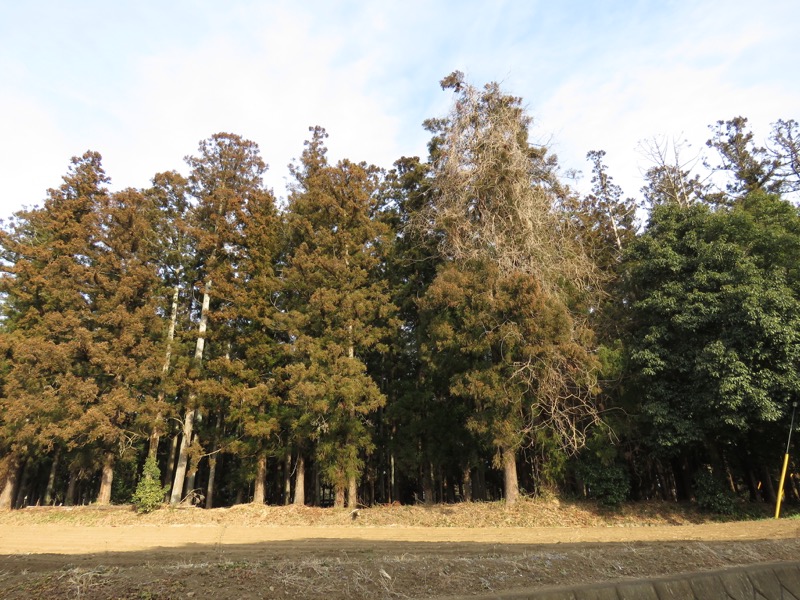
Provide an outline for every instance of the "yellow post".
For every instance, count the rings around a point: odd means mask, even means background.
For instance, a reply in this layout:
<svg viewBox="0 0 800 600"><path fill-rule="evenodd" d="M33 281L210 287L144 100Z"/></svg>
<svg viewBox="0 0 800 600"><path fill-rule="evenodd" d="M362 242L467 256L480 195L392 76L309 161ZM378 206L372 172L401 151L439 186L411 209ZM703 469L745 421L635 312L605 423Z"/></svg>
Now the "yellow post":
<svg viewBox="0 0 800 600"><path fill-rule="evenodd" d="M781 474L779 487L777 493L776 509L774 518L778 519L780 515L780 510L786 473L789 461L789 456L792 433L794 428L795 414L797 406L797 401L792 404L793 408L785 455Z"/></svg>
<svg viewBox="0 0 800 600"><path fill-rule="evenodd" d="M789 453L785 454L782 471L781 473L779 486L777 494L777 499L775 515L775 519L779 519L781 505L783 494L785 479L786 474L789 461Z"/></svg>

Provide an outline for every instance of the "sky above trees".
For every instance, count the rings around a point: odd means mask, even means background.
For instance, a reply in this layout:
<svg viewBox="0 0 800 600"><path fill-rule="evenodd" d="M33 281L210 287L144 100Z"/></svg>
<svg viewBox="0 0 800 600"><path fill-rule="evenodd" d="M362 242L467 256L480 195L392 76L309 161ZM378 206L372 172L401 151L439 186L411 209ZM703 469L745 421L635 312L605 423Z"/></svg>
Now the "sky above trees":
<svg viewBox="0 0 800 600"><path fill-rule="evenodd" d="M583 170L582 188L591 186L586 151L606 149L605 162L627 195L637 194L648 161L636 150L641 140L660 135L688 139L693 145L686 157L701 151L711 123L739 115L747 116L760 144L773 121L798 117L800 82L794 75L800 43L796 33L800 4L793 0L766 0L755 5L744 0L599 2L437 0L393 2L259 2L255 0L112 3L90 0L73 3L46 1L0 5L0 72L4 73L0 102L0 174L5 186L0 198L0 216L43 202L47 188L59 186L70 157L91 149L101 152L114 189L146 186L157 170L186 168L182 160L201 140L218 131L237 132L257 142L270 168L265 181L284 198L289 162L300 154L309 125L322 124L331 134L330 157L363 159L388 167L402 155L424 155L429 136L420 123L444 112L452 96L441 91L437 81L456 68L473 81L499 80L506 90L520 96L535 118L533 137L550 142L564 167Z"/></svg>

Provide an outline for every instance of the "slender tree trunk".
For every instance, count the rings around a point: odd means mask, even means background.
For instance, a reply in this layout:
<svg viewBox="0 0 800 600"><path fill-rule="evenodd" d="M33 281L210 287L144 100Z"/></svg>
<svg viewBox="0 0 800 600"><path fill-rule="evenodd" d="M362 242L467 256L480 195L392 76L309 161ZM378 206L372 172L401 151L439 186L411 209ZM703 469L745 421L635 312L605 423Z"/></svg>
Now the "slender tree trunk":
<svg viewBox="0 0 800 600"><path fill-rule="evenodd" d="M67 490L65 498L65 506L73 506L75 502L78 479L77 473L70 471L70 476Z"/></svg>
<svg viewBox="0 0 800 600"><path fill-rule="evenodd" d="M5 475L2 490L0 493L0 509L9 510L13 508L12 504L15 500L20 467L20 459L18 454L13 453L6 457L4 467Z"/></svg>
<svg viewBox="0 0 800 600"><path fill-rule="evenodd" d="M322 501L321 492L321 486L319 468L318 461L314 461L313 466L313 475L314 489L313 506L321 506Z"/></svg>
<svg viewBox="0 0 800 600"><path fill-rule="evenodd" d="M355 510L358 506L358 490L357 479L355 474L348 476L348 486L347 507Z"/></svg>
<svg viewBox="0 0 800 600"><path fill-rule="evenodd" d="M347 474L347 506L353 509L357 508L358 500L357 493L358 495L357 476L355 473ZM350 340L348 347L348 358L354 360L355 357L353 339L353 325L348 325L348 332ZM350 411L350 420L356 420L355 408L351 406ZM345 247L345 263L349 268L349 262L347 256L347 247ZM337 501L339 492L337 488ZM347 441L352 444L352 439ZM348 466L352 468L349 464Z"/></svg>
<svg viewBox="0 0 800 600"><path fill-rule="evenodd" d="M284 459L283 472L283 499L284 505L289 505L291 501L291 478L292 456L291 447L287 447Z"/></svg>
<svg viewBox="0 0 800 600"><path fill-rule="evenodd" d="M148 444L148 458L156 459L161 435L158 425L154 424L153 428L150 434ZM163 417L159 411L156 418L156 422L160 421ZM159 393L159 402L163 400L161 391Z"/></svg>
<svg viewBox="0 0 800 600"><path fill-rule="evenodd" d="M432 466L428 461L423 466L422 480L423 494L423 502L426 504L433 504L433 481Z"/></svg>
<svg viewBox="0 0 800 600"><path fill-rule="evenodd" d="M178 446L179 434L175 434L172 438L170 445L170 449L162 482L162 486L165 486L172 481L173 473ZM169 490L165 495L165 501L168 501L170 496Z"/></svg>
<svg viewBox="0 0 800 600"><path fill-rule="evenodd" d="M209 476L206 493L205 507L209 509L213 507L214 483L217 465L217 454L212 454L209 458Z"/></svg>
<svg viewBox="0 0 800 600"><path fill-rule="evenodd" d="M516 459L515 453L509 449L502 449L502 456L504 479L504 493L507 506L514 505L518 499L519 493Z"/></svg>
<svg viewBox="0 0 800 600"><path fill-rule="evenodd" d="M390 495L389 499L390 503L392 503L398 500L399 494L398 485L397 487L395 472L395 455L393 450L390 454Z"/></svg>
<svg viewBox="0 0 800 600"><path fill-rule="evenodd" d="M662 500L667 501L677 501L677 497L671 484L669 484L665 476L659 463L655 464L655 472L659 484Z"/></svg>
<svg viewBox="0 0 800 600"><path fill-rule="evenodd" d="M301 451L299 449L295 467L295 484L293 504L297 506L305 506L305 461Z"/></svg>
<svg viewBox="0 0 800 600"><path fill-rule="evenodd" d="M106 455L102 470L100 491L99 490L96 502L97 505L106 505L110 504L111 498L111 493L113 478L113 469L114 457L113 453L109 452Z"/></svg>
<svg viewBox="0 0 800 600"><path fill-rule="evenodd" d="M792 491L793 497L794 495L795 500L800 500L800 493L796 484L795 478L791 476L787 478L788 484Z"/></svg>
<svg viewBox="0 0 800 600"><path fill-rule="evenodd" d="M185 415L178 457L170 500L170 504L175 505L179 503L183 497L183 491L189 459L188 451L193 433L194 427L194 421L200 411L197 409L187 410Z"/></svg>
<svg viewBox="0 0 800 600"><path fill-rule="evenodd" d="M196 458L193 460L189 460L186 472L184 494L184 498L194 491L195 487L196 474L199 468L199 464L200 458ZM191 438L194 442L197 438L196 432Z"/></svg>
<svg viewBox="0 0 800 600"><path fill-rule="evenodd" d="M49 474L45 493L43 501L43 505L49 505L52 503L55 484L55 480L60 459L61 448L57 447L54 454Z"/></svg>
<svg viewBox="0 0 800 600"><path fill-rule="evenodd" d="M463 502L470 502L473 500L472 491L472 481L471 468L468 466L463 469L462 481L463 483Z"/></svg>
<svg viewBox="0 0 800 600"><path fill-rule="evenodd" d="M254 489L253 504L262 505L265 503L265 491L267 467L267 458L266 453L262 453L258 458L257 469Z"/></svg>
<svg viewBox="0 0 800 600"><path fill-rule="evenodd" d="M184 422L183 435L181 441L170 503L174 505L180 502L185 479L188 460L188 452L194 430L194 422L200 415L200 408L187 408ZM204 289L202 305L194 358L194 362L198 366L202 363L210 302L211 281L208 281ZM190 405L194 403L195 397L190 396Z"/></svg>
<svg viewBox="0 0 800 600"><path fill-rule="evenodd" d="M30 477L31 467L31 461L27 459L23 461L21 472L17 486L17 492L14 504L14 508L22 508L26 505L25 501Z"/></svg>
<svg viewBox="0 0 800 600"><path fill-rule="evenodd" d="M729 464L726 458L723 455L723 463L724 471L726 475L727 481L730 487L731 491L734 495L738 495L739 491L737 484L734 478Z"/></svg>
<svg viewBox="0 0 800 600"><path fill-rule="evenodd" d="M212 452L209 457L209 473L206 494L206 508L212 508L213 504L214 486L219 450L220 426L222 419L222 410L220 410L215 425L214 432L214 438Z"/></svg>
<svg viewBox="0 0 800 600"><path fill-rule="evenodd" d="M480 462L476 470L476 476L473 482L473 500L485 501L487 499L487 495L485 473L485 466L483 462Z"/></svg>
<svg viewBox="0 0 800 600"><path fill-rule="evenodd" d="M164 400L165 396L163 386L168 374L170 368L172 348L174 340L176 325L180 289L180 285L176 284L173 293L171 308L170 322L167 334L167 340L164 361L162 368L162 384L158 394L157 401L159 407ZM157 452L161 434L161 425L162 415L159 410L149 440L149 447L148 456L155 460L157 456Z"/></svg>
<svg viewBox="0 0 800 600"><path fill-rule="evenodd" d="M369 471L368 481L369 485L368 489L369 489L368 495L367 502L364 503L370 506L374 506L376 503L376 478L374 474L375 472L372 466Z"/></svg>
<svg viewBox="0 0 800 600"><path fill-rule="evenodd" d="M685 457L681 459L672 459L672 469L674 474L676 486L676 494L678 502L685 501L690 501L692 497L691 482L689 472L688 460Z"/></svg>

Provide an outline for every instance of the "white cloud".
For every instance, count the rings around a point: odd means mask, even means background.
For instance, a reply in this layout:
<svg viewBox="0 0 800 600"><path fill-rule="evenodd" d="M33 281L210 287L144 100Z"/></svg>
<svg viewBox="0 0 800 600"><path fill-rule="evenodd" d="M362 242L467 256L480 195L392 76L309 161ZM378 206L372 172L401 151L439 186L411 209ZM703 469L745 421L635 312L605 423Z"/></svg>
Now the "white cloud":
<svg viewBox="0 0 800 600"><path fill-rule="evenodd" d="M776 67L786 49L786 38L779 35L782 29L769 28L759 18L743 19L741 7L733 5L730 10L718 12L697 8L678 14L652 31L649 43L639 43L634 52L624 43L604 50L596 57L588 56L584 67L563 81L537 109L542 126L553 130L557 151L570 166L589 170L583 158L587 150L602 149L607 151L606 161L612 174L628 195L637 195L643 183L641 173L651 166L639 150L639 142L658 136L691 142L686 158L703 151L705 140L711 136L707 125L739 115L747 116L758 140L768 135L769 124L779 118L796 118L796 107L800 105L800 87L783 73L766 67L755 77L746 72L754 61L763 63L773 56Z"/></svg>
<svg viewBox="0 0 800 600"><path fill-rule="evenodd" d="M0 159L0 175L4 181L0 215L42 199L47 187L57 186L71 156L90 148L100 151L116 187L145 186L157 170L184 169L183 156L195 153L198 141L218 131L232 131L258 142L271 169L266 181L282 195L289 160L299 155L311 124L328 128L331 159L350 158L388 166L401 155L424 154L427 137L421 126L422 119L445 114L451 97L438 89L437 80L458 67L476 84L499 79L510 93L522 96L536 118L538 135L552 138L565 166L583 168L586 150L604 148L614 177L632 195L640 188L637 141L658 134L683 135L700 146L706 138L708 123L743 113L762 132L773 119L796 117L800 87L793 74L799 44L792 30L800 9L785 0L765 0L756 11L749 2L601 3L434 2L306 2L233 0L227 4L177 2L166 5L144 0L133 10L104 3L100 11L57 9L35 17L33 9L15 8L14 27L0 25L0 55L8 92L0 96L0 132L5 142Z"/></svg>
<svg viewBox="0 0 800 600"><path fill-rule="evenodd" d="M2 171L3 189L0 205L0 218L8 217L13 212L24 207L31 208L36 205L41 205L46 196L47 188L60 186L61 176L65 174L71 156L68 141L63 137L48 108L29 95L18 93L0 96L0 113L3 117L0 121L0 163ZM36 182L36 187L30 186L31 182Z"/></svg>

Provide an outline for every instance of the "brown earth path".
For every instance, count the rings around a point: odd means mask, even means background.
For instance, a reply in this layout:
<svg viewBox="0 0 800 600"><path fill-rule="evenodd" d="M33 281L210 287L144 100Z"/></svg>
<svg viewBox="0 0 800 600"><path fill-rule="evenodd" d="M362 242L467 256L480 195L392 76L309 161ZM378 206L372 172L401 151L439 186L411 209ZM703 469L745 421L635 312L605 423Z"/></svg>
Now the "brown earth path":
<svg viewBox="0 0 800 600"><path fill-rule="evenodd" d="M151 549L182 548L185 552L192 544L219 547L236 545L309 540L336 540L338 544L355 543L361 541L380 542L464 543L536 545L540 544L687 541L719 541L774 540L800 537L800 520L764 520L756 521L673 526L541 527L489 527L483 528L387 526L383 527L333 526L241 526L230 524L120 525L42 524L16 525L0 524L0 554L76 554L141 551Z"/></svg>
<svg viewBox="0 0 800 600"><path fill-rule="evenodd" d="M373 525L357 519L328 524L274 524L250 521L236 523L237 514L228 512L222 522L210 522L207 513L164 515L162 522L131 521L129 516L113 514L109 521L40 522L36 519L58 519L62 512L5 515L0 521L0 598L62 597L99 598L288 598L323 597L327 600L366 598L505 597L540 597L538 590L596 582L623 582L781 561L796 561L800 554L800 519L691 524L500 527L423 527L400 524ZM190 518L206 518L205 522L192 523Z"/></svg>

